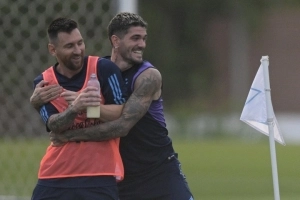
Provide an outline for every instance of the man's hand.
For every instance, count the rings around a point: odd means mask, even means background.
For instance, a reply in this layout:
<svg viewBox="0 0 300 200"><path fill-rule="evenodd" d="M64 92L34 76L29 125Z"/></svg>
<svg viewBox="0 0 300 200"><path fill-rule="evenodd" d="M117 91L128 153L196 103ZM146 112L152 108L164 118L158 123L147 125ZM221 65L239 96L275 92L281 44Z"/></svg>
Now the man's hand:
<svg viewBox="0 0 300 200"><path fill-rule="evenodd" d="M59 134L52 132L51 131L49 135L50 137L51 145L55 147L63 146L64 144L68 142L68 139L64 134L60 133Z"/></svg>
<svg viewBox="0 0 300 200"><path fill-rule="evenodd" d="M30 99L30 103L32 104L35 109L39 109L39 107L46 103L59 97L63 89L60 85L48 85L48 82L43 80L37 84L35 89Z"/></svg>
<svg viewBox="0 0 300 200"><path fill-rule="evenodd" d="M77 97L78 97L79 93L77 92L66 90L65 90L59 95L62 97L67 101L70 106L73 102L74 102Z"/></svg>
<svg viewBox="0 0 300 200"><path fill-rule="evenodd" d="M77 97L71 104L72 107L71 108L74 112L79 113L79 112L87 109L87 107L100 106L101 97L97 88L95 87L89 86L80 92L80 93ZM72 99L73 97L69 98Z"/></svg>

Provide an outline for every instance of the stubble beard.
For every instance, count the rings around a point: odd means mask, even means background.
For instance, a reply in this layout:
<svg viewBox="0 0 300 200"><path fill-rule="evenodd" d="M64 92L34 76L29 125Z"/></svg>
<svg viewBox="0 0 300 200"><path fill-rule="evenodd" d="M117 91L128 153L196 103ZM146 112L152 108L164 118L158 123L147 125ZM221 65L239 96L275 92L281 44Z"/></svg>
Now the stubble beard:
<svg viewBox="0 0 300 200"><path fill-rule="evenodd" d="M128 63L132 64L133 65L138 65L142 63L143 62L143 58L139 59L135 59L133 55L131 53L127 59Z"/></svg>
<svg viewBox="0 0 300 200"><path fill-rule="evenodd" d="M65 66L70 70L72 71L76 71L82 68L84 60L83 56L79 56L81 57L81 60L79 64L76 64L71 61L73 60L69 60L66 64Z"/></svg>

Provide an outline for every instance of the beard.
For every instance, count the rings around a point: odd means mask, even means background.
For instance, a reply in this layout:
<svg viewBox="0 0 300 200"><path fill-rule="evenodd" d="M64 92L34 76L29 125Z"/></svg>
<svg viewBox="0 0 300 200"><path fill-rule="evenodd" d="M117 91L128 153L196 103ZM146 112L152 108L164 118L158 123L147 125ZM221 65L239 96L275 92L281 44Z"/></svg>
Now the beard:
<svg viewBox="0 0 300 200"><path fill-rule="evenodd" d="M143 59L141 58L139 59L134 57L131 52L129 53L126 52L126 53L122 55L121 53L121 55L126 62L131 65L138 65L142 63L143 61Z"/></svg>
<svg viewBox="0 0 300 200"><path fill-rule="evenodd" d="M142 63L143 62L142 58L141 60L134 59L132 58L128 58L127 61L129 64L134 65L138 65Z"/></svg>
<svg viewBox="0 0 300 200"><path fill-rule="evenodd" d="M72 58L64 62L64 64L66 67L67 68L72 71L76 71L82 68L84 60L82 55L81 57L80 55L81 60L80 58L80 62L72 62Z"/></svg>

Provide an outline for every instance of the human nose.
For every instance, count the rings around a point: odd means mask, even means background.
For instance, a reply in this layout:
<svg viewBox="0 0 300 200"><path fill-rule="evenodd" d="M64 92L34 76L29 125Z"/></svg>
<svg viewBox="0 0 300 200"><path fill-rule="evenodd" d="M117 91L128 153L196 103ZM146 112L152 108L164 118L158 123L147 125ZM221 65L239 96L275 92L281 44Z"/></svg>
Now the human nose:
<svg viewBox="0 0 300 200"><path fill-rule="evenodd" d="M75 45L74 48L73 53L76 54L80 54L82 50L79 45Z"/></svg>
<svg viewBox="0 0 300 200"><path fill-rule="evenodd" d="M140 46L138 47L142 47L145 48L146 46L146 40L140 40L138 45Z"/></svg>

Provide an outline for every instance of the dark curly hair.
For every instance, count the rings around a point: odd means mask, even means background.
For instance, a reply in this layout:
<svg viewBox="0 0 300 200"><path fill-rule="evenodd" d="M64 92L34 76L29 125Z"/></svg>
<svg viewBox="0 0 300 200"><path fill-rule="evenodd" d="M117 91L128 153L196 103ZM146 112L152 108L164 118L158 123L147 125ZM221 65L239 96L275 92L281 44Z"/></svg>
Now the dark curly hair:
<svg viewBox="0 0 300 200"><path fill-rule="evenodd" d="M113 17L113 18L110 22L107 29L108 29L108 36L111 42L111 37L112 35L116 35L121 38L126 34L127 34L129 28L134 26L138 26L142 27L147 28L147 22L143 20L143 18L137 14L126 12L122 12Z"/></svg>
<svg viewBox="0 0 300 200"><path fill-rule="evenodd" d="M48 37L50 42L54 42L57 38L59 32L63 32L70 33L75 29L79 27L78 26L77 22L71 19L67 18L60 17L52 21L48 28L47 33L48 31Z"/></svg>

